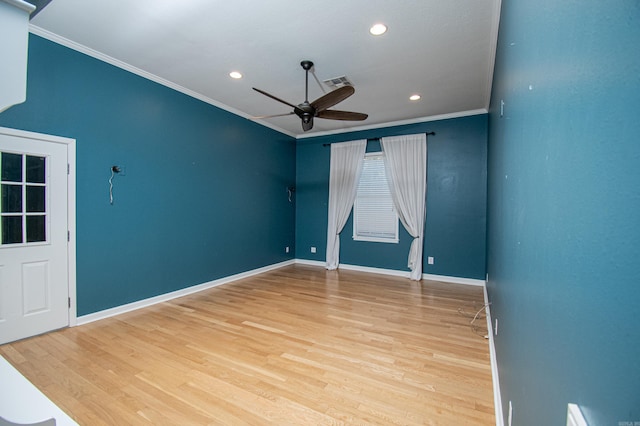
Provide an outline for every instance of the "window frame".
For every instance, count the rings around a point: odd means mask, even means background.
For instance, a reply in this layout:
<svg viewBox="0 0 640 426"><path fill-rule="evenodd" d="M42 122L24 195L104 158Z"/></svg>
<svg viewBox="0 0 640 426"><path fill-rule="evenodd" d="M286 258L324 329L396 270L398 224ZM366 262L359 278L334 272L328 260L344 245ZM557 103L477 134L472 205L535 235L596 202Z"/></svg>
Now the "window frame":
<svg viewBox="0 0 640 426"><path fill-rule="evenodd" d="M399 218L389 190L389 199L391 207L393 211L394 221L394 235L391 237L386 237L369 235L358 233L358 198L358 192L354 201L353 210L353 232L352 237L354 241L356 241L390 243L399 243ZM364 155L363 172L358 183L358 188L360 185L360 181L364 174L365 165L367 160L376 157L382 159L382 169L385 174L384 186L388 189L388 185L386 181L386 171L384 168L384 154L381 150L376 152L369 152Z"/></svg>

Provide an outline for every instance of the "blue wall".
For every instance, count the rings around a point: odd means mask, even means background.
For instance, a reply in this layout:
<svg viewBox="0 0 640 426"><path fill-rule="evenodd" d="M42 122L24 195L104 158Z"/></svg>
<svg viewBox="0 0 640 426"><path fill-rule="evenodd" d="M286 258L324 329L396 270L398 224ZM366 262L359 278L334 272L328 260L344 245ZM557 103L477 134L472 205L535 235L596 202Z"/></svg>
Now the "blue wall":
<svg viewBox="0 0 640 426"><path fill-rule="evenodd" d="M28 77L28 100L0 114L0 126L75 138L77 142L77 306L79 316L286 260L291 257L283 248L294 245L295 205L288 202L286 188L295 183L295 139L140 77L34 35L30 35ZM126 175L114 177L114 205L109 204L108 178L113 164L126 166Z"/></svg>
<svg viewBox="0 0 640 426"><path fill-rule="evenodd" d="M637 0L593 1L520 0L503 2L489 123L488 250L489 295L492 302L492 315L500 320L496 346L505 418L509 400L513 402L513 423L519 425L565 425L567 402L579 403L590 425L613 425L640 422L640 182L640 4ZM504 116L500 118L500 100L505 100Z"/></svg>
<svg viewBox="0 0 640 426"><path fill-rule="evenodd" d="M322 144L360 139L435 131L437 135L428 137L427 211L426 217L423 273L477 279L485 279L486 206L487 115L478 115L468 117L334 135L299 139L297 148L296 211L296 258L325 261L329 179L330 149ZM352 218L350 217L341 234L340 262L344 264L408 271L407 261L411 238L400 224L400 242L396 244L356 241L352 239ZM379 142L369 142L367 150L379 150ZM435 265L428 265L426 261L428 256L435 257ZM312 246L317 247L316 255L309 252Z"/></svg>

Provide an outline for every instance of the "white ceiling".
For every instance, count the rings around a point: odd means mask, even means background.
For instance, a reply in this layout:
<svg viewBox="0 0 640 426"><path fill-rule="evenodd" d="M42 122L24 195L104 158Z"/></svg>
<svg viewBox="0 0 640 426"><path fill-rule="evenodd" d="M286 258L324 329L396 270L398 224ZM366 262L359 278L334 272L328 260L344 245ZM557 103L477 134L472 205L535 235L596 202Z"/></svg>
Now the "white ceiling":
<svg viewBox="0 0 640 426"><path fill-rule="evenodd" d="M290 112L290 108L252 90L257 87L293 104L304 101L304 72L299 61L307 59L315 62L315 72L319 80L345 75L354 83L356 93L333 108L368 113L367 121L353 122L316 119L314 128L304 136L353 130L483 112L488 109L499 18L500 0L330 0L322 1L300 0L54 0L31 20L31 31L157 81L245 117ZM294 115L257 121L298 138L303 134L299 118ZM386 34L376 38L368 33L369 26L381 21L390 28ZM324 93L310 74L309 102ZM235 69L245 76L240 80L233 80L227 75ZM416 92L422 95L421 101L412 102L407 98Z"/></svg>

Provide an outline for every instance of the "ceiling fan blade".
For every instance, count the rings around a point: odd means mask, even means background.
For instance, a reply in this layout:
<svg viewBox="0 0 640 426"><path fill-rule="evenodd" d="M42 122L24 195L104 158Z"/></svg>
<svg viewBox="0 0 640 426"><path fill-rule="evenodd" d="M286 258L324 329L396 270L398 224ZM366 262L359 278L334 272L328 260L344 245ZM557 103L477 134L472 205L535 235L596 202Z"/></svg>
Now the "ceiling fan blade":
<svg viewBox="0 0 640 426"><path fill-rule="evenodd" d="M367 119L368 115L363 113L346 111L334 110L325 110L320 112L315 115L319 118L336 120L353 121L361 121Z"/></svg>
<svg viewBox="0 0 640 426"><path fill-rule="evenodd" d="M256 116L252 116L251 119L264 119L277 117L293 115L294 113L293 111L288 113L270 115Z"/></svg>
<svg viewBox="0 0 640 426"><path fill-rule="evenodd" d="M351 96L355 91L354 86L343 86L324 95L312 102L311 106L315 108L316 112L318 113L327 109Z"/></svg>
<svg viewBox="0 0 640 426"><path fill-rule="evenodd" d="M310 119L308 121L302 120L302 127L305 132L312 129L313 127L313 117L310 117Z"/></svg>
<svg viewBox="0 0 640 426"><path fill-rule="evenodd" d="M252 89L262 94L275 100L291 107L295 109L296 105L294 105L281 99L262 90L255 88Z"/></svg>

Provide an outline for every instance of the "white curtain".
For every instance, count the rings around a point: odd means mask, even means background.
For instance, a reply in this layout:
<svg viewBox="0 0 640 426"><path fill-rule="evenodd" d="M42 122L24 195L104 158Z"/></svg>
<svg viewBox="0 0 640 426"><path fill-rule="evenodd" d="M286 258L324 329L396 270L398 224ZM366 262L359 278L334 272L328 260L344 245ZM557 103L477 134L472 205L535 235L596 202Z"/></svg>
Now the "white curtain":
<svg viewBox="0 0 640 426"><path fill-rule="evenodd" d="M338 269L339 261L339 250L340 246L339 235L348 218L356 196L358 183L362 169L366 147L366 139L357 141L331 144L330 176L329 187L328 220L326 260L326 268L330 270Z"/></svg>
<svg viewBox="0 0 640 426"><path fill-rule="evenodd" d="M414 239L411 245L408 260L408 266L411 270L410 276L411 280L422 280L422 265L424 230L426 207L426 189L427 147L425 134L387 137L381 139L381 144L384 155L385 169L392 197L401 222L407 231Z"/></svg>

